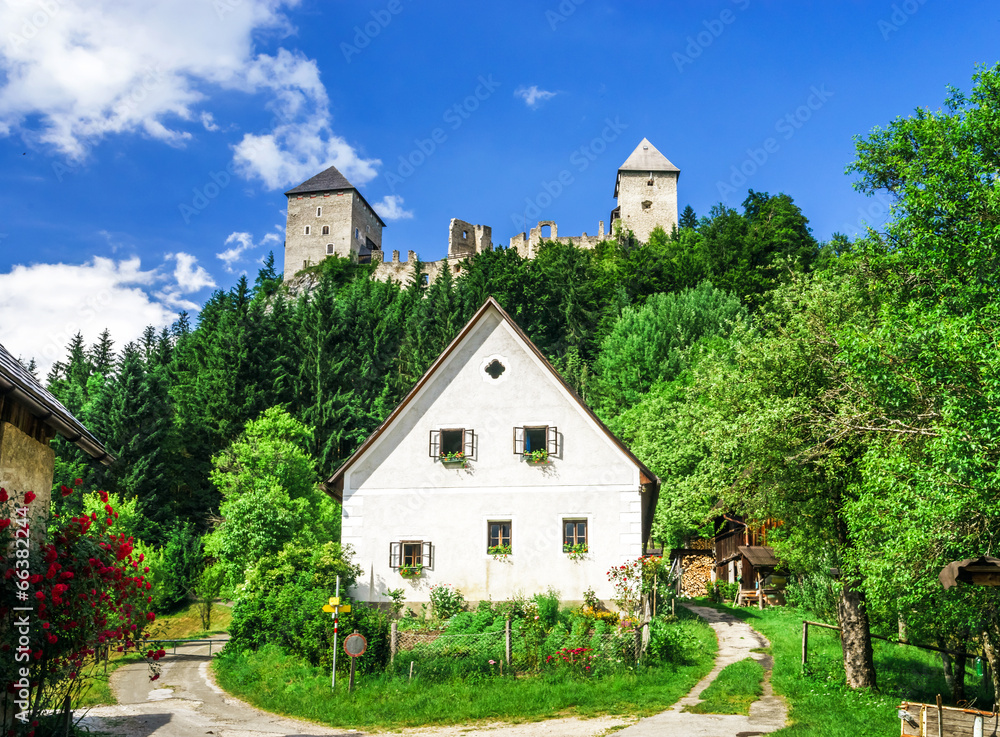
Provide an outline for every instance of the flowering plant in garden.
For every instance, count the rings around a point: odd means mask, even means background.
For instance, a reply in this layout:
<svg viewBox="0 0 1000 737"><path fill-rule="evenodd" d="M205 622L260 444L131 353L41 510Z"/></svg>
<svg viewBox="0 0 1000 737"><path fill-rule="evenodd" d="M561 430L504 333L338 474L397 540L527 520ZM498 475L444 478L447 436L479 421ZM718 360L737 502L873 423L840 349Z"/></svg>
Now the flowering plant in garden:
<svg viewBox="0 0 1000 737"><path fill-rule="evenodd" d="M139 651L155 616L151 609L151 587L141 554L133 557L133 540L113 531L118 513L107 503L103 513L62 519L55 516L44 525L45 510L31 507L37 496L28 491L19 501L0 488L0 568L5 582L0 600L0 677L10 698L2 715L2 727L9 736L39 737L64 731L69 701L81 695L103 649L119 652ZM143 653L151 662L151 679L159 677L155 662L166 653L161 650ZM65 498L75 491L64 485L59 491ZM108 495L99 492L106 503Z"/></svg>
<svg viewBox="0 0 1000 737"><path fill-rule="evenodd" d="M633 615L637 610L643 596L654 595L654 587L658 584L667 584L667 576L663 568L663 559L658 556L643 556L620 566L611 567L607 574L615 592L613 600L622 611Z"/></svg>
<svg viewBox="0 0 1000 737"><path fill-rule="evenodd" d="M555 654L547 656L546 664L551 667L568 669L576 675L583 676L591 676L593 671L593 649L584 647L577 648L566 648L558 650Z"/></svg>
<svg viewBox="0 0 1000 737"><path fill-rule="evenodd" d="M511 545L495 545L488 548L487 553L492 556L495 560L502 561L506 561L508 557L512 553L512 549Z"/></svg>
<svg viewBox="0 0 1000 737"><path fill-rule="evenodd" d="M412 565L403 565L398 568L399 572L402 577L408 579L414 579L420 577L423 568L422 564L416 564Z"/></svg>
<svg viewBox="0 0 1000 737"><path fill-rule="evenodd" d="M568 544L564 543L563 548L563 552L567 554L571 560L580 560L584 558L588 552L588 547L586 543Z"/></svg>

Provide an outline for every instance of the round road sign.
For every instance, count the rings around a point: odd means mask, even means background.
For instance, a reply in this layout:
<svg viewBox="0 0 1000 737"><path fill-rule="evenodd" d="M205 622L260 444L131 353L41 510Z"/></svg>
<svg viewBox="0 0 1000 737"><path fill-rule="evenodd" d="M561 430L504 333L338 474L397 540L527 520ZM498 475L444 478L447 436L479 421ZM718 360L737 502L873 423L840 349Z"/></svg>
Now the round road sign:
<svg viewBox="0 0 1000 737"><path fill-rule="evenodd" d="M368 645L366 639L363 635L356 633L352 633L345 638L344 645L344 649L347 655L351 657L358 657L364 654Z"/></svg>

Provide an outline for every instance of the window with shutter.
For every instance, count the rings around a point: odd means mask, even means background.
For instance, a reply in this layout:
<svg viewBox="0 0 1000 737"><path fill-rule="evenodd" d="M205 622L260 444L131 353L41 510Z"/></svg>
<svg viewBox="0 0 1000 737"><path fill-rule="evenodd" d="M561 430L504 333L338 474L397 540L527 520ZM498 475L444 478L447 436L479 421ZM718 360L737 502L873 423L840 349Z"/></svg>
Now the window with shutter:
<svg viewBox="0 0 1000 737"><path fill-rule="evenodd" d="M547 427L546 448L550 456L558 456L559 452L559 439L557 427Z"/></svg>
<svg viewBox="0 0 1000 737"><path fill-rule="evenodd" d="M393 569L398 569L402 564L402 544L399 542L390 542L389 555L389 566Z"/></svg>
<svg viewBox="0 0 1000 737"><path fill-rule="evenodd" d="M425 566L423 559L423 549L424 543L420 541L402 541L400 544L402 551L402 566L410 567L415 566Z"/></svg>
<svg viewBox="0 0 1000 737"><path fill-rule="evenodd" d="M515 427L513 435L513 450L514 454L521 455L525 452L525 437L524 435L525 427Z"/></svg>
<svg viewBox="0 0 1000 737"><path fill-rule="evenodd" d="M431 542L422 542L422 562L424 567L429 568L433 568L433 559L432 555L433 551L433 547Z"/></svg>
<svg viewBox="0 0 1000 737"><path fill-rule="evenodd" d="M441 432L438 430L431 430L429 436L429 457L437 459L441 454L440 448L441 444Z"/></svg>
<svg viewBox="0 0 1000 737"><path fill-rule="evenodd" d="M476 436L473 430L467 428L464 432L464 452L467 459L475 459L476 453Z"/></svg>

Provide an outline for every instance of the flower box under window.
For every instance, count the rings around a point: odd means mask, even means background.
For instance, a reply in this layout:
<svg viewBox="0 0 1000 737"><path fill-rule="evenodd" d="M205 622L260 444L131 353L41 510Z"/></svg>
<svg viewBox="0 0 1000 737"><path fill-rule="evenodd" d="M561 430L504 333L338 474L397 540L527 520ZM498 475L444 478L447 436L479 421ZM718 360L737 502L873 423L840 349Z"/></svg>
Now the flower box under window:
<svg viewBox="0 0 1000 737"><path fill-rule="evenodd" d="M560 450L559 435L557 428L552 426L526 426L514 428L514 453L522 457L525 461L534 465L545 465L551 462L551 459L558 456Z"/></svg>
<svg viewBox="0 0 1000 737"><path fill-rule="evenodd" d="M429 440L429 456L448 466L466 467L469 460L473 460L476 452L476 436L473 430L462 428L431 430Z"/></svg>

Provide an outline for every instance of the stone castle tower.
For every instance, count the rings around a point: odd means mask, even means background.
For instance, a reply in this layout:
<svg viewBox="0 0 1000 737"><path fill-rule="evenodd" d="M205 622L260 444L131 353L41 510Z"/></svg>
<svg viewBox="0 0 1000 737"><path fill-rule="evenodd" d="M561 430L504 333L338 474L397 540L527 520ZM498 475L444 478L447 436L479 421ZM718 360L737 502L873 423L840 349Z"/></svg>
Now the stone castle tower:
<svg viewBox="0 0 1000 737"><path fill-rule="evenodd" d="M653 229L658 225L669 233L678 222L677 187L680 170L656 149L648 139L644 138L618 170L614 194L619 204L611 214L612 229L616 220L621 220L622 227L631 229L638 240L645 243Z"/></svg>
<svg viewBox="0 0 1000 737"><path fill-rule="evenodd" d="M316 264L330 255L355 258L360 262L370 261L372 252L381 250L384 222L360 193L335 167L332 166L287 192L287 211L284 272L285 280L290 281L300 269Z"/></svg>

